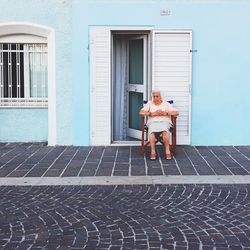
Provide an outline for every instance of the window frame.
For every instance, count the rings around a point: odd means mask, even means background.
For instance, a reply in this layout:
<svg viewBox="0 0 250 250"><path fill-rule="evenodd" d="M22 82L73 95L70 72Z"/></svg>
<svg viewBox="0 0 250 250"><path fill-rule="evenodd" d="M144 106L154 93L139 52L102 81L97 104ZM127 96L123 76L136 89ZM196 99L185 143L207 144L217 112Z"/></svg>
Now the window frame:
<svg viewBox="0 0 250 250"><path fill-rule="evenodd" d="M55 29L51 27L29 22L6 22L4 23L0 23L0 37L2 38L6 36L25 34L41 37L46 40L48 47L48 95L48 146L55 146L57 142L57 121L56 116L57 118L56 111L56 77L55 54ZM0 112L2 108L0 105ZM25 106L21 108L26 108ZM31 107L34 108L36 107Z"/></svg>
<svg viewBox="0 0 250 250"><path fill-rule="evenodd" d="M19 107L44 108L48 108L48 47L47 38L35 35L27 34L12 34L10 35L0 36L0 44L8 45L7 51L3 49L2 56L2 62L0 62L2 69L2 73L0 87L0 108L9 108L13 107L17 108ZM23 53L23 80L24 96L21 95L19 89L21 89L21 83L14 85L12 81L10 86L8 81L7 83L9 91L12 91L12 86L18 85L16 92L20 93L15 95L17 96L12 98L12 93L8 93L8 97L4 96L4 88L6 88L6 83L3 82L4 78L3 61L3 54L8 52L8 56L15 52L11 51L16 51L16 56L21 53ZM45 50L42 55L45 58L46 62L43 62L43 65L40 65L40 71L44 70L43 83L40 82L43 93L41 97L37 96L38 92L36 89L36 97L32 97L30 89L36 87L38 90L38 78L34 87L30 81L31 74L31 70L34 70L34 65L35 64L31 65L29 56L33 53L33 59L40 56L37 54L43 52L39 51L36 55L36 50L38 45L44 46ZM14 70L16 73L18 66L13 67L12 65L10 71ZM22 44L23 48L18 52L17 46ZM13 50L12 49L12 45L16 45L16 50ZM29 49L29 45L33 45L31 49ZM9 68L7 71L7 75L9 75ZM36 71L33 75L37 74ZM33 47L34 51L31 51Z"/></svg>

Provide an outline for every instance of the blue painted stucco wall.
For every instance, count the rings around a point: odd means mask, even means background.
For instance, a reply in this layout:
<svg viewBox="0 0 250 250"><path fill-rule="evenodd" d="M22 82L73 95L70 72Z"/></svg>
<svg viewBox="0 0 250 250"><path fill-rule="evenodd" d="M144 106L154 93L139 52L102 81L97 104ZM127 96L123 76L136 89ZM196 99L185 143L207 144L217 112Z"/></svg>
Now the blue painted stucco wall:
<svg viewBox="0 0 250 250"><path fill-rule="evenodd" d="M191 29L193 33L193 47L197 52L193 53L192 78L192 132L191 141L192 145L250 145L250 131L249 127L250 119L249 111L250 107L250 42L250 1L228 1L220 0L216 1L154 0L21 0L0 0L0 23L13 22L28 22L47 26L55 30L56 90L56 131L57 135L56 144L61 145L90 145L90 90L89 67L89 27L93 25L122 26L150 26L156 29ZM40 141L47 140L48 129L47 125L47 109L0 109L0 141ZM161 16L159 11L163 8L171 9L171 16ZM22 124L23 131L17 134L18 124ZM39 121L39 132L34 126Z"/></svg>
<svg viewBox="0 0 250 250"><path fill-rule="evenodd" d="M46 141L48 136L47 115L47 109L22 109L24 110L16 109L2 109L0 112L0 118L1 124L0 129L1 141L6 142L33 142Z"/></svg>
<svg viewBox="0 0 250 250"><path fill-rule="evenodd" d="M73 144L72 117L72 98L72 69L72 15L71 0L0 0L0 23L19 22L31 23L46 26L55 30L55 36L56 86L56 116L57 120L56 129L57 139L56 144L61 145L69 145ZM0 116L1 120L0 141L15 141L19 142L32 141L47 141L48 137L48 119L47 110L29 109L0 109ZM39 126L39 130L33 126L37 121L44 126ZM17 134L17 130L20 129L19 123L23 125L23 130Z"/></svg>
<svg viewBox="0 0 250 250"><path fill-rule="evenodd" d="M89 145L89 135L90 131L89 124L90 116L89 103L90 99L89 78L89 53L88 30L91 25L152 26L156 29L191 29L193 33L193 47L197 52L193 53L192 78L192 132L191 141L192 145L250 145L250 139L250 100L249 96L250 90L250 28L250 1L244 1L164 1L150 0L132 1L114 1L96 0L88 1L74 0L72 5L73 21L73 72L74 92L73 117L74 145ZM161 16L159 11L163 8L171 9L171 16Z"/></svg>

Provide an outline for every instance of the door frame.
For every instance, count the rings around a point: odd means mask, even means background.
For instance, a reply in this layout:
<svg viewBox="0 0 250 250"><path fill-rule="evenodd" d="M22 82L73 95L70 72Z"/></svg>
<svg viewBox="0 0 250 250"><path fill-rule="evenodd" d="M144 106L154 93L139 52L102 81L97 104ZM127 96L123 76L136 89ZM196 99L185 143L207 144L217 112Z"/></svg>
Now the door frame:
<svg viewBox="0 0 250 250"><path fill-rule="evenodd" d="M143 76L145 80L145 91L144 96L145 94L147 99L148 99L150 95L151 84L151 80L150 82L152 76L150 67L151 67L151 35L152 28L145 29L139 28L135 28L131 29L131 27L122 27L124 28L119 27L119 29L111 29L111 82L111 87L113 84L113 64L112 60L113 56L113 36L121 34L122 35L128 35L141 36L145 36L144 43L146 43L146 58L143 59L145 63L145 69L143 73ZM141 141L140 140L122 141L114 141L113 138L113 109L112 100L113 96L112 87L111 88L111 110L112 108L111 115L111 132L110 145L140 145ZM129 105L129 102L126 104Z"/></svg>
<svg viewBox="0 0 250 250"><path fill-rule="evenodd" d="M111 62L112 54L112 36L114 33L119 34L148 34L149 39L148 54L149 58L148 59L148 78L150 82L148 82L148 97L150 97L150 93L153 86L152 85L154 79L152 75L154 61L152 56L153 50L153 41L155 32L164 31L171 33L190 33L190 49L192 49L192 30L188 29L170 30L172 29L163 30L157 29L153 26L96 26L94 25L89 27L90 35L89 43L90 47L90 109L91 107L90 114L92 114L90 117L90 145L138 145L140 142L129 141L121 143L112 141L113 136L112 133L113 130L112 125L113 124L111 112L112 112L112 103L111 99L112 91L111 87L112 85L112 72L111 68L112 64ZM189 65L190 73L189 83L190 81L189 91L190 95L189 110L189 131L190 139L188 144L191 144L191 102L192 98L191 94L192 72L192 54L190 50L190 61ZM100 58L102 63L101 67L97 67L97 62L99 63ZM100 95L105 88L106 93ZM99 51L102 57L98 57L97 57ZM101 42L103 46L98 46ZM105 69L105 73L103 73L103 69ZM101 123L102 120L105 119L105 121ZM181 140L179 144L183 144ZM99 79L102 79L101 83ZM96 83L98 80L98 86ZM105 115L103 112L105 109ZM99 116L97 116L97 111Z"/></svg>
<svg viewBox="0 0 250 250"><path fill-rule="evenodd" d="M129 40L133 40L142 39L143 41L143 83L142 85L136 84L130 84L129 81L129 76L127 85L128 84L127 88L128 92L127 113L127 117L129 117L129 103L130 105L129 98L129 94L130 92L134 92L143 93L143 101L146 99L148 99L148 92L147 94L149 80L147 76L147 72L149 71L148 64L148 37L145 33L145 35L133 35L135 36L128 39ZM140 139L141 135L141 131L136 130L129 127L129 120L128 118L127 125L127 135L130 137L134 138L139 137L136 139ZM129 57L129 50L128 52L128 59ZM128 73L129 75L129 71L128 69ZM139 87L139 91L138 89Z"/></svg>

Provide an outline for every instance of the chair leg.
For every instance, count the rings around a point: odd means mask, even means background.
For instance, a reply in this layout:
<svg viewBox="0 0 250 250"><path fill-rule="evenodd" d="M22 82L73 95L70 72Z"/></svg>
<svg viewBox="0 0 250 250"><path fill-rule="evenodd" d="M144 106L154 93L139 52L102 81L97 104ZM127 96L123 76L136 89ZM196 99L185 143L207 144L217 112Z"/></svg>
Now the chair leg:
<svg viewBox="0 0 250 250"><path fill-rule="evenodd" d="M141 122L141 126L142 130L141 128L142 132L141 142L141 146L140 150L142 155L144 155L145 151L144 146L144 124L145 120L144 122L145 118L143 117L142 116Z"/></svg>
<svg viewBox="0 0 250 250"><path fill-rule="evenodd" d="M175 132L173 132L172 137L172 146L171 144L173 153L174 155L176 152L176 136Z"/></svg>
<svg viewBox="0 0 250 250"><path fill-rule="evenodd" d="M176 123L177 117L175 116L173 116L171 117L174 128L174 129L172 133L172 148L174 155L176 152L176 133L177 121Z"/></svg>
<svg viewBox="0 0 250 250"><path fill-rule="evenodd" d="M141 144L141 146L140 151L142 155L144 155L146 150L146 147L151 144L150 143L148 140L145 144L145 142Z"/></svg>
<svg viewBox="0 0 250 250"><path fill-rule="evenodd" d="M140 150L141 155L144 155L145 152L144 145L141 145Z"/></svg>

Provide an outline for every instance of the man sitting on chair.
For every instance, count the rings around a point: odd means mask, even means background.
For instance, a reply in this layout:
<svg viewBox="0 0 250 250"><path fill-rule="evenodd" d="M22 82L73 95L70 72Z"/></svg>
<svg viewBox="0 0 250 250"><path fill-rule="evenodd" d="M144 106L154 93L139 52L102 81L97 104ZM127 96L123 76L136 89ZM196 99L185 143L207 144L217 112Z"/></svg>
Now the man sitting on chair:
<svg viewBox="0 0 250 250"><path fill-rule="evenodd" d="M172 157L171 154L169 142L170 134L170 129L172 125L171 116L172 115L176 116L180 114L169 104L170 103L164 101L161 96L161 94L159 90L153 90L152 93L153 100L148 102L145 106L141 109L139 114L143 116L148 116L147 124L151 151L150 157L151 161L156 159L156 154L155 143L156 137L155 133L159 133L160 131L162 134L162 138L165 149L166 159L170 161Z"/></svg>

